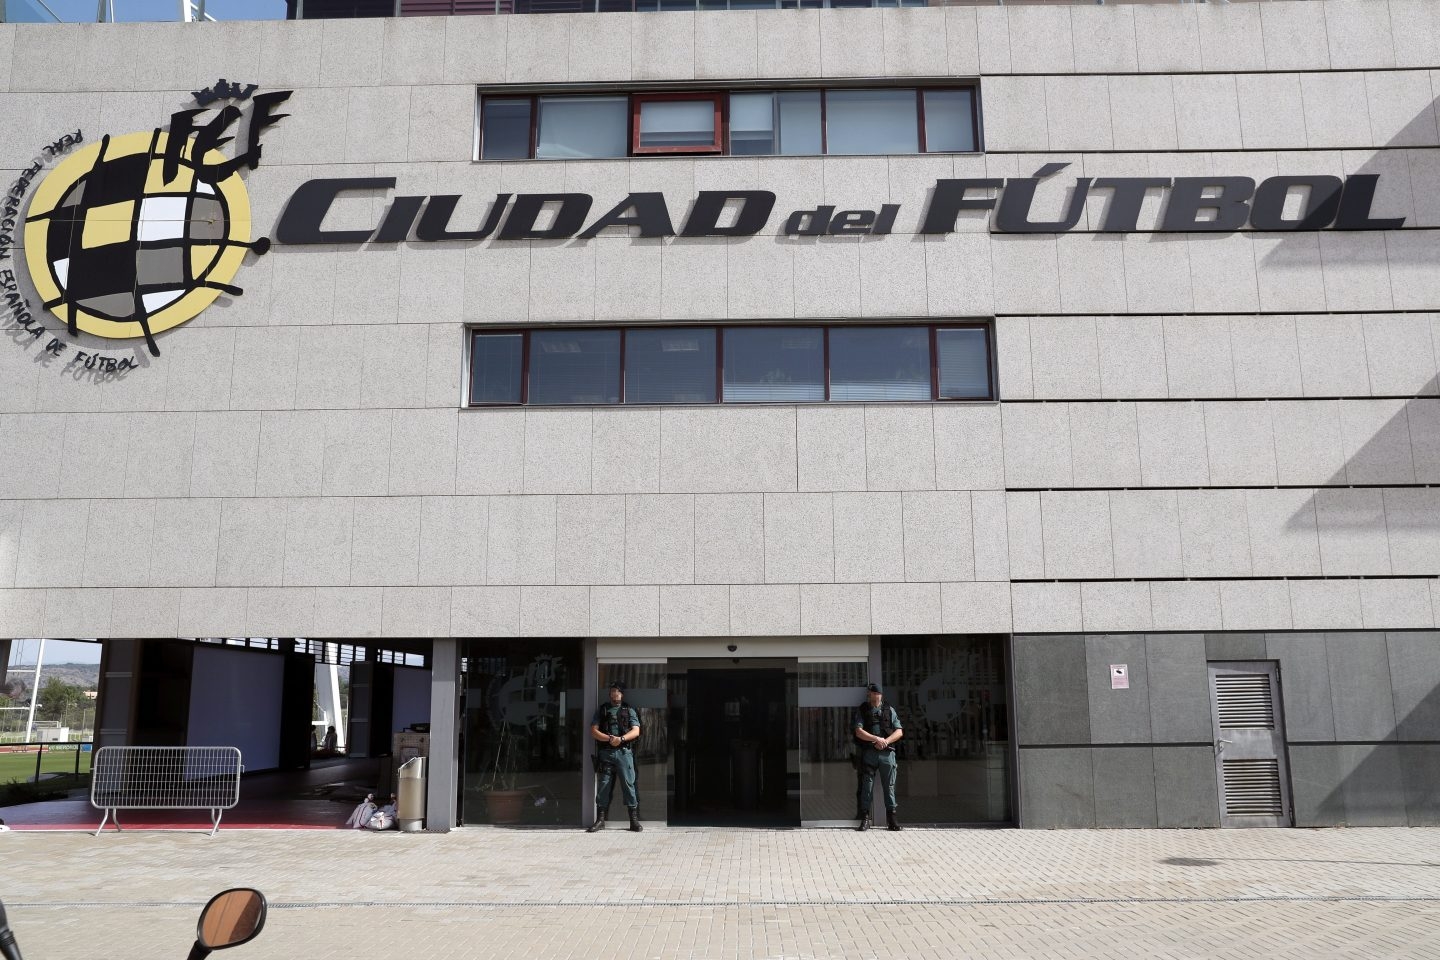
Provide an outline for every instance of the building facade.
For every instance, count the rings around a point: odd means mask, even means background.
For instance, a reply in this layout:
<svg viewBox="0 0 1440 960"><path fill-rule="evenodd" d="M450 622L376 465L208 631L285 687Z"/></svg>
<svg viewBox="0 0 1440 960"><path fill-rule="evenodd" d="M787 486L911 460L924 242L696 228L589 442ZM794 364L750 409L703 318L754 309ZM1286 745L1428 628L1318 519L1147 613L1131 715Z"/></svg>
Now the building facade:
<svg viewBox="0 0 1440 960"><path fill-rule="evenodd" d="M294 765L309 667L343 648L353 658L351 743L381 753L402 720L430 722L429 829L498 821L581 824L589 815L588 722L602 683L623 678L642 712L641 816L678 823L833 824L853 814L849 711L876 679L904 718L901 815L910 821L1060 827L1430 824L1440 821L1440 190L1433 69L1440 65L1440 8L1426 0L1282 0L1251 4L1060 5L320 19L251 23L0 27L0 170L13 203L0 222L5 335L0 354L0 635L106 638L100 743L183 743L216 736L260 694L277 719L249 735L273 766ZM196 639L264 637L245 664Z"/></svg>

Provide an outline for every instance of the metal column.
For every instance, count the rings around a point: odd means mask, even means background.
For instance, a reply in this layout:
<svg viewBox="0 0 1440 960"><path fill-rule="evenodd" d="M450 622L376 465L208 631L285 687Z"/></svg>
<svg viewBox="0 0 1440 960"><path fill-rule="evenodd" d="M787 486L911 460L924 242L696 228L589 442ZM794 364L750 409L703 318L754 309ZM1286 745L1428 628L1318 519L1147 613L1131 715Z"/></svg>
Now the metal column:
<svg viewBox="0 0 1440 960"><path fill-rule="evenodd" d="M449 832L457 822L459 778L459 706L460 654L459 641L453 638L438 638L432 641L431 660L430 757L427 765L426 812L426 832Z"/></svg>

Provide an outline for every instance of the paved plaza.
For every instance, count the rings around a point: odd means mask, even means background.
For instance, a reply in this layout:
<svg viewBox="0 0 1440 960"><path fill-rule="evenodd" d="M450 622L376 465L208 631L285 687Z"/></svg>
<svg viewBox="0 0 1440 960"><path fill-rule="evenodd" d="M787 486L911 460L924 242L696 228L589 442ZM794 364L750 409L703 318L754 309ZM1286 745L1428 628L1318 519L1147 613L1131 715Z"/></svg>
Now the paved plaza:
<svg viewBox="0 0 1440 960"><path fill-rule="evenodd" d="M134 830L97 837L77 832L0 832L0 892L27 960L184 960L202 902L224 886L256 885L271 899L269 921L261 938L230 953L225 960L324 960L328 958L692 958L696 960L925 957L1388 958L1440 957L1440 829L1128 831L908 830L900 834L821 830L767 831L651 827L643 833L467 828L445 835L325 831L223 830L219 833Z"/></svg>

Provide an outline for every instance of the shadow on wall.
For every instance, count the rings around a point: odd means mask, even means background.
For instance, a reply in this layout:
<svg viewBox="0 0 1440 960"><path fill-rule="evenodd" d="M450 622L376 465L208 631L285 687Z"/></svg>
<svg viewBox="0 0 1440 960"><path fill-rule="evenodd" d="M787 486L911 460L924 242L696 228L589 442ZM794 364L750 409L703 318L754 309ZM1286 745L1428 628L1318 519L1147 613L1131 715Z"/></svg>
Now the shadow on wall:
<svg viewBox="0 0 1440 960"><path fill-rule="evenodd" d="M1288 750L1297 826L1440 826L1440 633L1428 631L1355 634L1294 635L1270 640L1271 656L1282 652L1282 688L1290 730ZM1328 695L1333 733L1322 724ZM1337 676L1349 689L1334 690ZM1320 685L1323 679L1330 682L1330 691Z"/></svg>
<svg viewBox="0 0 1440 960"><path fill-rule="evenodd" d="M1374 632L1211 634L1205 639L1206 660L1275 660L1278 664L1296 826L1430 826L1440 824L1440 631Z"/></svg>
<svg viewBox="0 0 1440 960"><path fill-rule="evenodd" d="M1314 401L1327 408L1317 412L1315 430L1317 443L1334 442L1347 451L1343 462L1286 522L1287 531L1314 531L1318 529L1375 530L1383 534L1388 529L1440 530L1440 488L1415 486L1440 483L1440 399L1435 396L1440 387L1440 377L1430 377L1411 397ZM1334 571L1343 574L1440 574L1440 550L1423 551L1430 555L1419 558L1391 550L1390 568L1382 562L1371 568ZM1431 324L1428 316L1397 318L1396 323Z"/></svg>
<svg viewBox="0 0 1440 960"><path fill-rule="evenodd" d="M1279 241L1263 258L1267 266L1319 279L1321 262L1335 271L1335 279L1321 288L1315 311L1374 309L1377 295L1397 310L1424 309L1438 304L1433 278L1440 265L1440 234L1417 228L1440 226L1440 207L1433 202L1440 180L1436 100L1431 98L1381 149L1335 151L1345 168L1342 175L1377 175L1379 179L1372 209L1373 218L1406 217L1402 231L1382 231L1270 234ZM1363 374L1371 392L1392 400L1334 400L1317 426L1338 431L1346 458L1324 486L1405 485L1440 482L1440 398L1440 373L1437 369L1436 323L1426 313L1335 318L1335 372L1341 381L1354 382ZM1348 490L1317 491L1288 521L1287 530L1407 529L1440 529L1440 490ZM1378 557L1372 567L1334 571L1344 574L1438 574L1440 567L1433 556L1397 558L1392 569ZM1367 332L1389 340L1387 361L1406 368L1387 371L1387 383L1375 385L1365 343ZM1365 279L1375 277L1375 265L1385 265L1389 291L1365 291ZM1305 383L1306 393L1318 389Z"/></svg>

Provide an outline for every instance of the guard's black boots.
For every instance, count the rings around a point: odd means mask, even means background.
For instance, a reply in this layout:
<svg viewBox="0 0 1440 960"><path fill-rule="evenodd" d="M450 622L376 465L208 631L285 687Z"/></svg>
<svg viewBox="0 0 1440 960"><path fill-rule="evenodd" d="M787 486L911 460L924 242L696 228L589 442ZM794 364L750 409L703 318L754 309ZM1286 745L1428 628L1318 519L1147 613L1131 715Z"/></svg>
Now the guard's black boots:
<svg viewBox="0 0 1440 960"><path fill-rule="evenodd" d="M886 819L887 821L887 829L891 831L899 831L903 829L896 819L896 815L894 811L888 811Z"/></svg>
<svg viewBox="0 0 1440 960"><path fill-rule="evenodd" d="M629 813L629 830L632 832L642 832L643 828L639 820L638 813L638 808L630 808Z"/></svg>
<svg viewBox="0 0 1440 960"><path fill-rule="evenodd" d="M857 831L862 832L869 830L872 825L872 818L870 814L866 813L861 815L860 822L857 828Z"/></svg>
<svg viewBox="0 0 1440 960"><path fill-rule="evenodd" d="M586 833L593 833L605 829L606 825L607 811L602 809L597 808L595 820L593 824L587 829Z"/></svg>

